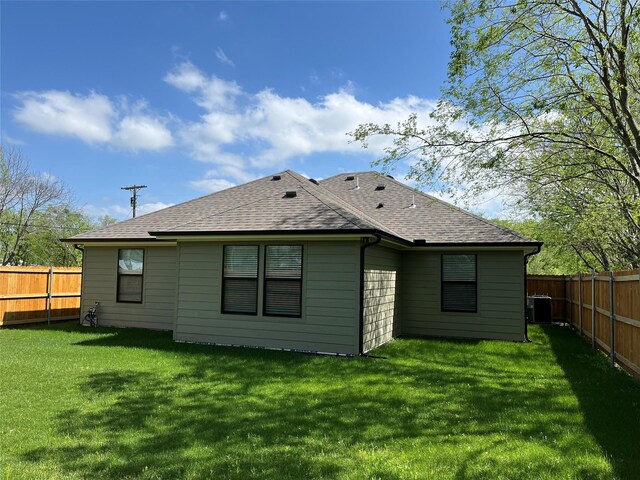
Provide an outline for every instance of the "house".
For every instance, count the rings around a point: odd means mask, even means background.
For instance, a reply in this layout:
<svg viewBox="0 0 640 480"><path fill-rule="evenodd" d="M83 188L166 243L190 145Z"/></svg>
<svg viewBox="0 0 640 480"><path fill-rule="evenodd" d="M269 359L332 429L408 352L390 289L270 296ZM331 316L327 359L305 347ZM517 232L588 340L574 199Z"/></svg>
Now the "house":
<svg viewBox="0 0 640 480"><path fill-rule="evenodd" d="M526 340L525 305L526 257L540 250L540 243L410 188L388 176L372 172L340 174L319 182L289 170L65 240L85 248L81 308L84 312L98 300L100 325L171 330L176 341L248 346L361 355L400 335L419 335L497 339L520 341Z"/></svg>

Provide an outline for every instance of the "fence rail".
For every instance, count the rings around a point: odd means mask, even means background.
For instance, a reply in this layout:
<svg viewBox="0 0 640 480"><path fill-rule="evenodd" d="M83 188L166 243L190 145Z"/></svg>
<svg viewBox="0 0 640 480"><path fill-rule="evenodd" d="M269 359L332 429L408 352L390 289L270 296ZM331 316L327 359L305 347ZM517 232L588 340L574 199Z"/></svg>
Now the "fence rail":
<svg viewBox="0 0 640 480"><path fill-rule="evenodd" d="M629 372L640 377L640 269L627 271L569 275L570 276L547 276L529 275L527 281L529 295L537 294L548 295L552 298L552 315L554 320L567 322L580 334L590 339L593 347L601 349L609 354L612 366L616 363Z"/></svg>
<svg viewBox="0 0 640 480"><path fill-rule="evenodd" d="M80 311L80 296L82 269L77 267L5 267L0 267L0 326L4 326L53 321L78 318Z"/></svg>

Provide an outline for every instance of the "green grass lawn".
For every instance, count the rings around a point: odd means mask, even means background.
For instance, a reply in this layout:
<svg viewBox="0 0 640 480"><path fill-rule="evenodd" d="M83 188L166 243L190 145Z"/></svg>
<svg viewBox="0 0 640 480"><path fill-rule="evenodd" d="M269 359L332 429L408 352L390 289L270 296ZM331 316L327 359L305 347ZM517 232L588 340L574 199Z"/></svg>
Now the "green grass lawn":
<svg viewBox="0 0 640 480"><path fill-rule="evenodd" d="M0 330L0 479L143 478L403 479L408 478L502 479L538 478L559 479L640 478L640 383L608 367L607 360L564 327L531 328L529 344L492 341L460 341L433 339L399 339L373 352L387 359L323 357L273 351L176 344L170 334L139 330L87 329L65 324L50 327Z"/></svg>

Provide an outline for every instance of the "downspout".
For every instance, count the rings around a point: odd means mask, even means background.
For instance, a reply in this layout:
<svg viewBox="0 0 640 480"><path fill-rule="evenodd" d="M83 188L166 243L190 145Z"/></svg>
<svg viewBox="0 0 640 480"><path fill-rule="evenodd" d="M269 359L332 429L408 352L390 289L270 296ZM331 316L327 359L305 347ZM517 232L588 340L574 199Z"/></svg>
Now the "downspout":
<svg viewBox="0 0 640 480"><path fill-rule="evenodd" d="M85 249L77 244L74 244L74 249L78 250L82 252L81 275L80 294L79 317L80 318L82 318L82 307L84 278L85 268L84 269L85 263Z"/></svg>
<svg viewBox="0 0 640 480"><path fill-rule="evenodd" d="M382 237L378 234L375 234L376 239L372 242L366 243L360 247L360 280L359 313L359 355L364 356L363 346L364 331L364 288L365 266L365 249L380 243Z"/></svg>
<svg viewBox="0 0 640 480"><path fill-rule="evenodd" d="M525 342L531 342L528 336L528 324L526 316L528 287L527 286L527 271L528 257L532 256L541 252L541 246L540 244L536 246L536 251L529 253L524 255L524 315L525 337Z"/></svg>

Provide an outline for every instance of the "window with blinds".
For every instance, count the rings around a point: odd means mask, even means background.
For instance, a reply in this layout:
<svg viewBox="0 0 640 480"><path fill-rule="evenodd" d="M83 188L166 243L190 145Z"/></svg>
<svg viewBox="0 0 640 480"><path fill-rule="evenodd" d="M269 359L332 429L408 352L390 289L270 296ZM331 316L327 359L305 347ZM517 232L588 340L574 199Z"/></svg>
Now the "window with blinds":
<svg viewBox="0 0 640 480"><path fill-rule="evenodd" d="M265 249L265 273L264 296L264 314L270 316L301 317L302 289L302 245L285 245L281 246L267 245Z"/></svg>
<svg viewBox="0 0 640 480"><path fill-rule="evenodd" d="M127 303L142 303L143 297L144 254L144 249L118 249L118 256L117 295L116 302Z"/></svg>
<svg viewBox="0 0 640 480"><path fill-rule="evenodd" d="M476 255L468 254L461 255L443 254L441 261L441 307L442 311L456 312L477 312L477 268Z"/></svg>
<svg viewBox="0 0 640 480"><path fill-rule="evenodd" d="M223 264L222 313L257 314L258 268L259 246L224 246L223 255Z"/></svg>

